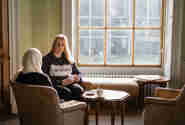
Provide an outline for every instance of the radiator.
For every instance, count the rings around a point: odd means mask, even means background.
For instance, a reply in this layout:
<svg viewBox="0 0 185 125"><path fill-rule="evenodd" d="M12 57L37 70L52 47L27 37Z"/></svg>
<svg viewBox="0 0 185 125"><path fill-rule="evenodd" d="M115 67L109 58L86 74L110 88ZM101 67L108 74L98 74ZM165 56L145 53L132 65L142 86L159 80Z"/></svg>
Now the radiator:
<svg viewBox="0 0 185 125"><path fill-rule="evenodd" d="M128 75L127 73L121 72L85 72L87 73L82 73L83 78L84 77L95 78L132 78L135 76L133 75Z"/></svg>

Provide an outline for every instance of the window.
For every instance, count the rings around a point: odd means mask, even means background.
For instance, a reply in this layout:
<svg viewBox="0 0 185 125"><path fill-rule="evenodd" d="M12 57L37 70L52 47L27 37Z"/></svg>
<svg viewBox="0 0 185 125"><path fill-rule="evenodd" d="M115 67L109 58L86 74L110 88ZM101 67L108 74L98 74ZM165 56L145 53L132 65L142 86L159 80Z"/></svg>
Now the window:
<svg viewBox="0 0 185 125"><path fill-rule="evenodd" d="M78 64L82 66L84 65L87 66L93 65L98 66L138 66L142 65L147 66L161 66L163 57L162 49L163 47L163 26L164 6L165 0L78 0L78 26L77 30L78 42Z"/></svg>

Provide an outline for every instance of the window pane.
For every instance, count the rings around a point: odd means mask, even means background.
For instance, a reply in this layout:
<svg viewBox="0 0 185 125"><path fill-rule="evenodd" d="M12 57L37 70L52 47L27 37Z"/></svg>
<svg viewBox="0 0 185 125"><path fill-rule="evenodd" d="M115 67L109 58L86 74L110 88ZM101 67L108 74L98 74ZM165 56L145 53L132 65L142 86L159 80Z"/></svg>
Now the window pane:
<svg viewBox="0 0 185 125"><path fill-rule="evenodd" d="M136 0L136 26L160 26L160 18L161 2L163 0Z"/></svg>
<svg viewBox="0 0 185 125"><path fill-rule="evenodd" d="M80 33L80 63L83 64L104 64L104 31L102 30L93 30L95 31L89 30L81 30Z"/></svg>
<svg viewBox="0 0 185 125"><path fill-rule="evenodd" d="M83 26L104 26L104 0L80 0L80 25Z"/></svg>
<svg viewBox="0 0 185 125"><path fill-rule="evenodd" d="M160 64L160 30L136 30L135 37L135 64Z"/></svg>
<svg viewBox="0 0 185 125"><path fill-rule="evenodd" d="M111 32L109 29L108 34L107 51L107 63L110 64L131 64L131 42L132 40L131 31L127 30L122 31L118 30L114 31L111 30Z"/></svg>
<svg viewBox="0 0 185 125"><path fill-rule="evenodd" d="M89 25L89 0L80 0L80 25L82 26Z"/></svg>
<svg viewBox="0 0 185 125"><path fill-rule="evenodd" d="M108 15L108 25L111 26L130 26L132 23L132 0L109 0Z"/></svg>

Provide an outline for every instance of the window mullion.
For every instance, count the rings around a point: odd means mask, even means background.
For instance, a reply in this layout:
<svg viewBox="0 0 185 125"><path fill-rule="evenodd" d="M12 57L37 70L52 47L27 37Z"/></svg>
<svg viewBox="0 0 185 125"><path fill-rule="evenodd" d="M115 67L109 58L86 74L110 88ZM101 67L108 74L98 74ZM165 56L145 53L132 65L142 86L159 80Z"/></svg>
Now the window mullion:
<svg viewBox="0 0 185 125"><path fill-rule="evenodd" d="M132 58L132 65L135 65L135 31L136 27L135 29L136 15L136 11L135 13L136 7L136 0L133 0L133 7L132 5L133 8L132 9L133 13L132 11L133 15L132 21L133 21L132 28L133 32L132 30L132 54L131 52Z"/></svg>
<svg viewBox="0 0 185 125"><path fill-rule="evenodd" d="M107 13L108 7L108 0L104 0L105 5L104 3L105 7L104 5L104 65L107 65L107 35L108 37L107 32L107 25L108 11Z"/></svg>
<svg viewBox="0 0 185 125"><path fill-rule="evenodd" d="M162 1L162 7L160 11L160 64L162 65L163 64L164 56L164 40L165 42L164 37L164 23L165 11L166 5L165 7L166 3L166 0L162 0L161 3Z"/></svg>

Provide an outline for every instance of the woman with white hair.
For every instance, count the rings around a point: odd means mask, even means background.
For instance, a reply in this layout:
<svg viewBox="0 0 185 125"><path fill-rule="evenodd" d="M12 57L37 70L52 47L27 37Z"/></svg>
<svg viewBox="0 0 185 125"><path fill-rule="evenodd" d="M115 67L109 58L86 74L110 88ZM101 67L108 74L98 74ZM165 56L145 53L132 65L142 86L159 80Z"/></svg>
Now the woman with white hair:
<svg viewBox="0 0 185 125"><path fill-rule="evenodd" d="M17 75L18 76L14 79L18 82L24 84L33 84L40 85L53 86L51 81L47 74L43 73L41 68L42 64L42 55L40 51L38 49L34 48L29 48L24 54L22 62L23 68Z"/></svg>
<svg viewBox="0 0 185 125"><path fill-rule="evenodd" d="M83 89L80 85L79 83L81 82L80 72L79 71L75 65L74 60L69 49L67 37L66 36L62 34L58 34L54 40L53 43L51 50L47 55L43 57L43 63L42 68L43 72L44 72L49 75L53 84L55 88L58 92L59 96L65 100L67 100L76 99L76 100L80 99L80 97L83 91Z"/></svg>

